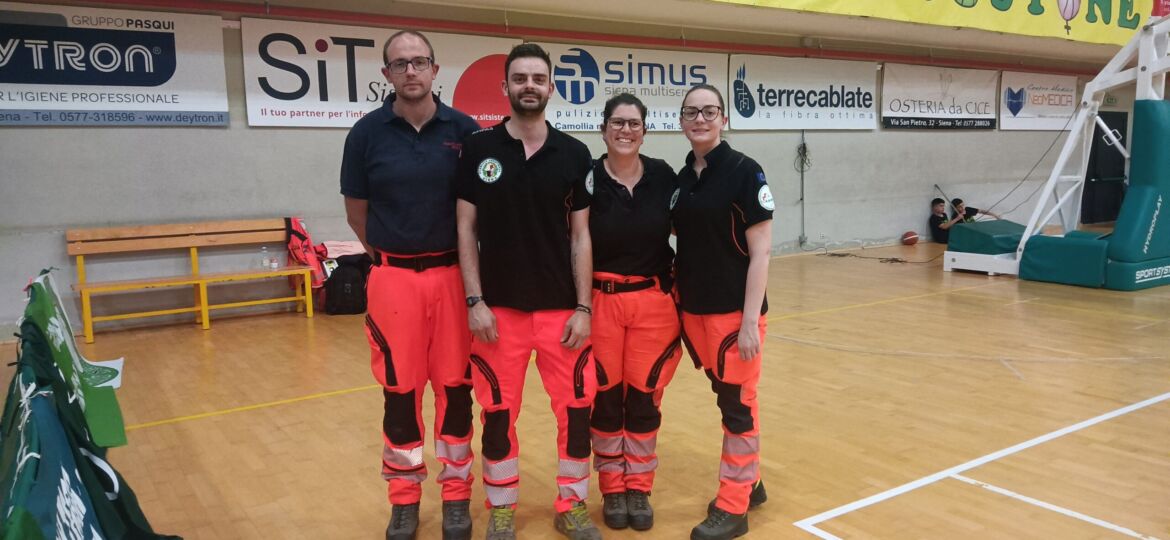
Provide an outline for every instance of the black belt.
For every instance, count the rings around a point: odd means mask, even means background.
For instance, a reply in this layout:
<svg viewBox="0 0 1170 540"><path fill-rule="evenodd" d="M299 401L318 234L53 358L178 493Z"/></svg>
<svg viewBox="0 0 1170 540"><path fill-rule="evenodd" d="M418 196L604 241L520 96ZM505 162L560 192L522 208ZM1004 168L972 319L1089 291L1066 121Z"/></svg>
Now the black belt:
<svg viewBox="0 0 1170 540"><path fill-rule="evenodd" d="M382 252L378 252L378 259L380 259L380 264L413 270L417 272L421 272L431 268L452 266L458 263L458 253L454 251L436 255L426 255L410 257L400 257L387 254Z"/></svg>
<svg viewBox="0 0 1170 540"><path fill-rule="evenodd" d="M592 283L593 288L607 294L614 294L626 292L632 292L647 289L655 286L656 281L652 279L634 282L620 282L609 280L602 280L594 279Z"/></svg>

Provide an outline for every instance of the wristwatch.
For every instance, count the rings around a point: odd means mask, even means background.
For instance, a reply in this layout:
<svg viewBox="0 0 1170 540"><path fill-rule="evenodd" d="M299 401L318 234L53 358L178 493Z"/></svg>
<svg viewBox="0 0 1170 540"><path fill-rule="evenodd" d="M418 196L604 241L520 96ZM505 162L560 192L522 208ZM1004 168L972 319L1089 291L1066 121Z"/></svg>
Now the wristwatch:
<svg viewBox="0 0 1170 540"><path fill-rule="evenodd" d="M483 300L482 296L468 296L466 299L466 304L469 309L474 306Z"/></svg>

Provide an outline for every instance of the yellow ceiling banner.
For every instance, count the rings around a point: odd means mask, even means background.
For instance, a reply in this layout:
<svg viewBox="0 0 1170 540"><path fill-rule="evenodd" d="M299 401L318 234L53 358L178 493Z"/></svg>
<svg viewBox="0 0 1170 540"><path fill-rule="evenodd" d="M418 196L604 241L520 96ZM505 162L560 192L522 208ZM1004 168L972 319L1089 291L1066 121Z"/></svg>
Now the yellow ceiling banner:
<svg viewBox="0 0 1170 540"><path fill-rule="evenodd" d="M1123 45L1150 16L1155 0L713 0L718 2L843 15L862 16L908 22L956 27L963 27L1030 36L1055 37L1084 42Z"/></svg>

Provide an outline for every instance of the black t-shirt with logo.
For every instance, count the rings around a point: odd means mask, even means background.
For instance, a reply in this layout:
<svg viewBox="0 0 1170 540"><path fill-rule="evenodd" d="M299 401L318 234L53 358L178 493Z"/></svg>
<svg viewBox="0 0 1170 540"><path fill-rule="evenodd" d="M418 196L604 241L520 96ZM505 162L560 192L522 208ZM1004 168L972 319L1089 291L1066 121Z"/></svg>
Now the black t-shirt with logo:
<svg viewBox="0 0 1170 540"><path fill-rule="evenodd" d="M693 170L694 153L688 154L686 164L678 173L680 194L673 210L673 221L677 237L677 279L682 310L693 314L717 314L741 311L744 304L748 266L750 261L745 231L755 224L772 219L774 204L763 170L756 161L733 149L725 141L706 155L707 166L698 178ZM766 295L761 308L761 314L768 312Z"/></svg>
<svg viewBox="0 0 1170 540"><path fill-rule="evenodd" d="M454 187L457 161L463 139L480 128L473 119L434 98L437 108L434 117L419 131L392 111L396 96L391 95L382 106L356 122L346 138L340 175L341 193L348 197L367 200L369 204L365 240L373 247L393 253L410 254L449 251L456 249L455 200Z"/></svg>
<svg viewBox="0 0 1170 540"><path fill-rule="evenodd" d="M603 163L604 156L595 162L592 169L593 185L590 218L594 271L636 276L668 278L675 253L668 242L671 231L671 204L678 185L675 173L665 161L640 155L643 166L643 175L632 192L609 175Z"/></svg>
<svg viewBox="0 0 1170 540"><path fill-rule="evenodd" d="M931 231L931 235L934 242L945 244L949 241L949 229L944 229L940 226L948 221L945 215L941 216L934 214L933 213L929 219L929 226Z"/></svg>
<svg viewBox="0 0 1170 540"><path fill-rule="evenodd" d="M590 207L586 180L592 161L588 148L580 141L548 125L548 136L543 146L527 160L522 140L511 137L503 123L474 133L464 141L457 177L456 195L477 206L477 227L480 255L480 275L484 301L490 306L506 307L529 312L548 309L573 309L577 302L571 262L569 213Z"/></svg>

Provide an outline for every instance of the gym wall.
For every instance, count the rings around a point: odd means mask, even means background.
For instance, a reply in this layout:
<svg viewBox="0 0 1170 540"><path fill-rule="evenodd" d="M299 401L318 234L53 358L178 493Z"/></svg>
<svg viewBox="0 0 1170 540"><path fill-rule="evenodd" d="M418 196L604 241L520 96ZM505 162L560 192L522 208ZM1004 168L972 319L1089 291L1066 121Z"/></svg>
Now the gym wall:
<svg viewBox="0 0 1170 540"><path fill-rule="evenodd" d="M59 284L76 282L75 264L65 253L64 231L69 228L296 215L304 218L315 241L352 239L338 191L338 172L345 129L249 128L246 119L240 30L225 27L223 37L231 122L227 128L140 128L0 127L0 323L4 336L11 336L24 303L23 285L42 268L57 268ZM1054 141L1058 132L889 131L879 130L864 132L814 131L804 134L813 163L805 175L806 250L883 244L894 241L907 229L928 237L926 222L936 182L952 197L962 197L972 206L986 208L1018 183ZM728 133L730 143L762 163L776 200L773 239L775 254L801 251L797 241L800 230L799 175L793 166L801 133L736 131ZM123 279L181 273L188 271L185 251L148 256L96 257L86 261L91 280ZM190 302L191 291L182 290L95 297L95 315L113 299L145 308ZM690 146L680 133L648 134L643 152L680 167ZM209 250L200 258L203 271L238 269L254 262L257 249ZM1046 178L1061 141L1037 167L1029 182L996 208L999 214L1017 205ZM217 289L212 297L225 300L271 293L286 285L276 280ZM597 156L605 150L599 134L578 133ZM1029 202L1003 217L1023 223L1033 207ZM1130 110L1133 96L1120 94L1113 110ZM79 329L76 296L65 296L65 300Z"/></svg>

